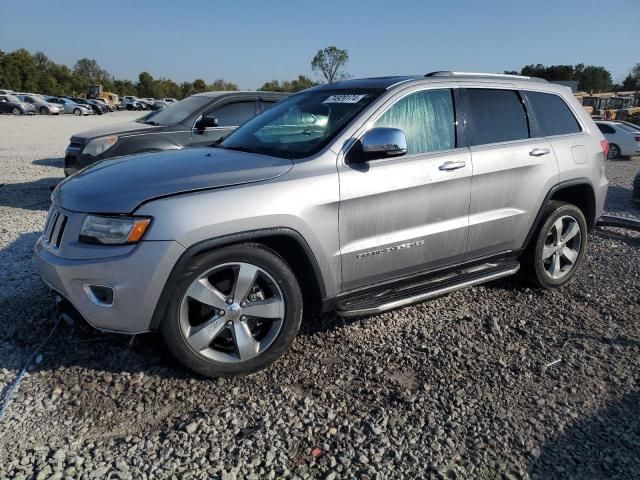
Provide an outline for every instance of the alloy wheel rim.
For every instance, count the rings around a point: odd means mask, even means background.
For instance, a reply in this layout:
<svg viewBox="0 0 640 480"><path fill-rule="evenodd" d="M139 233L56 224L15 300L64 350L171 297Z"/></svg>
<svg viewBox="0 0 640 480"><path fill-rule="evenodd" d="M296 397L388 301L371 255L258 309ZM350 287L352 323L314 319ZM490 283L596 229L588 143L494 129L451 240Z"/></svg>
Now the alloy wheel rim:
<svg viewBox="0 0 640 480"><path fill-rule="evenodd" d="M612 159L617 158L618 154L618 151L617 146L613 145L610 145L609 148L608 155L610 159Z"/></svg>
<svg viewBox="0 0 640 480"><path fill-rule="evenodd" d="M273 343L282 329L285 313L284 296L280 287L273 277L263 269L253 264L242 262L230 262L213 267L202 274L190 284L183 297L180 308L180 329L184 339L192 350L209 359L223 363L236 363L248 361L265 352Z"/></svg>
<svg viewBox="0 0 640 480"><path fill-rule="evenodd" d="M581 245L581 229L577 220L572 216L567 215L558 218L553 224L547 233L542 253L542 264L546 274L554 280L558 280L563 278L569 274L574 268L579 257Z"/></svg>

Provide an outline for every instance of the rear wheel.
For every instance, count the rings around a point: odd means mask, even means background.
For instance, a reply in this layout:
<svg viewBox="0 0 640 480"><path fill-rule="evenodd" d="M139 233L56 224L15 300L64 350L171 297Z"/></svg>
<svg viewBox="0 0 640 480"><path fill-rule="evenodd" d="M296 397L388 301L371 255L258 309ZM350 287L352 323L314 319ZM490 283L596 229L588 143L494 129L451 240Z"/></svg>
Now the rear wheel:
<svg viewBox="0 0 640 480"><path fill-rule="evenodd" d="M44 107L40 107L39 112L42 115L48 115L50 112L48 108Z"/></svg>
<svg viewBox="0 0 640 480"><path fill-rule="evenodd" d="M616 159L620 157L620 148L615 144L609 144L609 147L607 157L609 159Z"/></svg>
<svg viewBox="0 0 640 480"><path fill-rule="evenodd" d="M587 240L587 226L585 218L581 210L575 206L567 203L552 201L547 206L545 210L544 221L533 239L525 258L530 280L537 286L544 288L558 288L569 282L573 277L583 258Z"/></svg>
<svg viewBox="0 0 640 480"><path fill-rule="evenodd" d="M243 244L224 248L195 257L181 276L171 294L165 317L161 325L161 332L169 349L178 360L190 369L209 377L231 376L248 374L265 368L285 353L293 341L300 325L303 307L301 291L295 276L286 262L274 252L258 244Z"/></svg>

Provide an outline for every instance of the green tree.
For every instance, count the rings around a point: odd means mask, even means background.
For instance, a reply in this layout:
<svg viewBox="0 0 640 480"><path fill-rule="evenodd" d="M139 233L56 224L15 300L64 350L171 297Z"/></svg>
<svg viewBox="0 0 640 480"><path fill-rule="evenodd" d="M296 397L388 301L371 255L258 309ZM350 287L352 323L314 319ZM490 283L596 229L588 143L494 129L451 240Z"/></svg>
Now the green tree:
<svg viewBox="0 0 640 480"><path fill-rule="evenodd" d="M318 51L312 60L311 65L313 72L319 72L329 84L337 80L346 78L349 76L342 70L349 61L349 55L347 50L338 48L334 46L330 46Z"/></svg>
<svg viewBox="0 0 640 480"><path fill-rule="evenodd" d="M258 90L263 91L292 92L295 92L318 85L317 82L315 82L309 78L303 75L299 75L298 78L291 81L286 80L281 83L277 80L273 80L262 85Z"/></svg>
<svg viewBox="0 0 640 480"><path fill-rule="evenodd" d="M139 73L139 80L137 84L137 90L138 96L145 98L145 97L149 97L156 98L156 93L155 82L153 78L147 71Z"/></svg>
<svg viewBox="0 0 640 480"><path fill-rule="evenodd" d="M193 93L201 93L206 91L207 90L207 86L204 80L200 79L195 79L192 85L193 91Z"/></svg>
<svg viewBox="0 0 640 480"><path fill-rule="evenodd" d="M208 91L237 91L238 87L236 83L226 81L222 79L217 79L210 85L207 88Z"/></svg>

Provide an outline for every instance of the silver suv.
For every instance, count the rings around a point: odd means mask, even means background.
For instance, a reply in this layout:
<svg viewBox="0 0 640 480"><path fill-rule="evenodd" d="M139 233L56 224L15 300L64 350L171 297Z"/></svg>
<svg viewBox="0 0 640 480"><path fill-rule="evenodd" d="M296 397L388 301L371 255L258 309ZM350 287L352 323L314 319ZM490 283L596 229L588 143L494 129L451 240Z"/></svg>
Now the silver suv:
<svg viewBox="0 0 640 480"><path fill-rule="evenodd" d="M135 334L159 329L177 360L207 377L245 374L264 368L289 349L305 312L333 311L342 316L369 315L421 301L462 288L514 274L521 268L537 287L557 288L571 280L583 258L589 230L601 214L608 185L604 172L607 141L567 88L527 77L441 72L422 76L376 78L338 82L309 89L278 102L212 147L144 154L101 161L64 180L55 190L44 231L36 246L37 265L44 280L97 329Z"/></svg>

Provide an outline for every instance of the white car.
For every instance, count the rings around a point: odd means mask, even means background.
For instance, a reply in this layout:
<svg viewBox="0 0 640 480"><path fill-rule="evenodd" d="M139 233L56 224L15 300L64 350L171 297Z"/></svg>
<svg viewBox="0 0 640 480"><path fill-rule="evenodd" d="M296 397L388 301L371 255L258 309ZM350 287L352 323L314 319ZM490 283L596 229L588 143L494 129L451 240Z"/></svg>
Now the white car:
<svg viewBox="0 0 640 480"><path fill-rule="evenodd" d="M595 121L596 125L603 134L609 143L608 159L640 155L640 126L628 122L618 121Z"/></svg>

